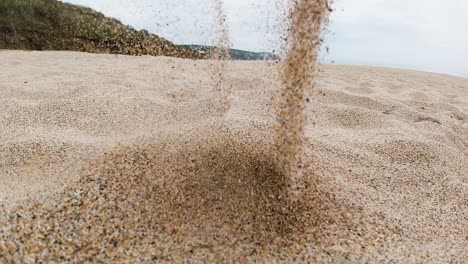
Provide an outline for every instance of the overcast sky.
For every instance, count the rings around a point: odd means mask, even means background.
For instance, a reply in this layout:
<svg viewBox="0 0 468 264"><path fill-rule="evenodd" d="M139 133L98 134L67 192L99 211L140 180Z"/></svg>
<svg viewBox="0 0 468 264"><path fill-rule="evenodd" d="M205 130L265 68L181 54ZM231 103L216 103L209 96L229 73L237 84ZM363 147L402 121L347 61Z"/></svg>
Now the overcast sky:
<svg viewBox="0 0 468 264"><path fill-rule="evenodd" d="M444 73L468 77L468 0L336 0L330 26L326 35L326 44L329 48L329 53L322 56L324 62L334 62L338 64L349 64L368 65L403 68ZM211 45L215 43L214 30L214 16L212 6L213 0L64 0L68 2L88 6L132 26L137 29L145 29L179 44L204 44ZM231 40L234 48L258 51L270 51L278 49L280 43L278 23L282 17L281 4L284 0L224 0Z"/></svg>

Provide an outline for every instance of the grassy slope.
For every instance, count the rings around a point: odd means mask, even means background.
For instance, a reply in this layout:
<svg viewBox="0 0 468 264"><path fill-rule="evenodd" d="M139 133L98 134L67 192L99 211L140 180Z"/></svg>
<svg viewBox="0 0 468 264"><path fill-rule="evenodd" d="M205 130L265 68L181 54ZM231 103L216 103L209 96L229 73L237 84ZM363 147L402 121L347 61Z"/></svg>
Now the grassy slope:
<svg viewBox="0 0 468 264"><path fill-rule="evenodd" d="M135 55L151 55L156 56L160 55L191 58L202 58L200 54L180 46L175 45L169 41L144 31L137 31L115 19L105 17L104 15L91 9L54 0L0 0L0 49L57 50L69 50L89 52Z"/></svg>

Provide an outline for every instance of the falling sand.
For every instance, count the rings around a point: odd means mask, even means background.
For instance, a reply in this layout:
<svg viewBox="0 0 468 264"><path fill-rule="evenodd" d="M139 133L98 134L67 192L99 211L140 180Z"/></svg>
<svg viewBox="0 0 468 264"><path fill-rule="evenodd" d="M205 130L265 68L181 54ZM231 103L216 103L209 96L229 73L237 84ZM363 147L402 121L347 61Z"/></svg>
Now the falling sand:
<svg viewBox="0 0 468 264"><path fill-rule="evenodd" d="M323 25L327 20L329 12L328 4L327 0L290 0L291 10L289 16L290 22L290 26L288 30L287 55L286 59L282 66L282 71L281 75L282 87L281 93L282 101L279 108L276 146L277 162L288 182L291 198L297 199L300 195L299 191L304 188L304 183L302 175L302 158L305 141L305 129L307 117L306 105L310 99L308 98L314 83L313 77L316 72L316 66L318 50L322 42L321 37L321 30Z"/></svg>
<svg viewBox="0 0 468 264"><path fill-rule="evenodd" d="M225 81L225 60L230 59L230 53L231 45L229 36L229 32L226 15L224 11L224 5L222 0L213 0L214 15L216 32L215 33L216 38L217 42L215 47L212 53L213 65L213 79L214 85L216 92L220 94L221 106L220 113L224 114L229 108L229 104L230 88L229 84Z"/></svg>

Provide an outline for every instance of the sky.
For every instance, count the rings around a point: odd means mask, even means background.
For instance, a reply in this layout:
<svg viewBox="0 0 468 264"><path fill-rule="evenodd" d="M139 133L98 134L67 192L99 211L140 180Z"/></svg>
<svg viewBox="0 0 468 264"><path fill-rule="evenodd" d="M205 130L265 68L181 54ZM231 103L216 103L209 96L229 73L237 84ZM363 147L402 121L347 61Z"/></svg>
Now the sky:
<svg viewBox="0 0 468 264"><path fill-rule="evenodd" d="M331 17L331 21L324 35L325 45L329 49L328 54L324 48L321 57L322 62L329 63L378 66L411 69L468 77L468 0L335 0L332 6L334 10ZM197 44L212 45L216 43L215 24L215 13L213 9L213 0L63 0L63 1L90 7L117 19L139 30L145 29L178 44ZM284 18L284 4L287 0L224 0L224 5L230 37L233 48L257 51L269 51L278 50L281 44L281 23Z"/></svg>

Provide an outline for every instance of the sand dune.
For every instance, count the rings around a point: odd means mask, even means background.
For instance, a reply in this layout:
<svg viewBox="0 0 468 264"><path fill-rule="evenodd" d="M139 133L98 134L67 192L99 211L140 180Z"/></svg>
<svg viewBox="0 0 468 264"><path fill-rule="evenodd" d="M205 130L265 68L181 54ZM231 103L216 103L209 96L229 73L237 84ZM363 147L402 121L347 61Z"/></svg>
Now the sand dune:
<svg viewBox="0 0 468 264"><path fill-rule="evenodd" d="M283 198L286 181L272 159L276 97L279 87L275 80L276 64L267 62L230 62L225 65L225 79L231 90L230 108L224 115L220 112L222 101L213 87L210 62L158 57L134 57L63 52L38 52L0 51L0 204L6 212L0 216L0 261L34 262L41 259L60 261L102 260L124 262L141 261L170 262L185 259L212 261L237 260L354 262L358 261L443 262L461 263L466 258L468 167L468 80L451 76L405 70L348 66L323 66L315 92L310 98L306 157L304 163L305 189L297 202Z"/></svg>

